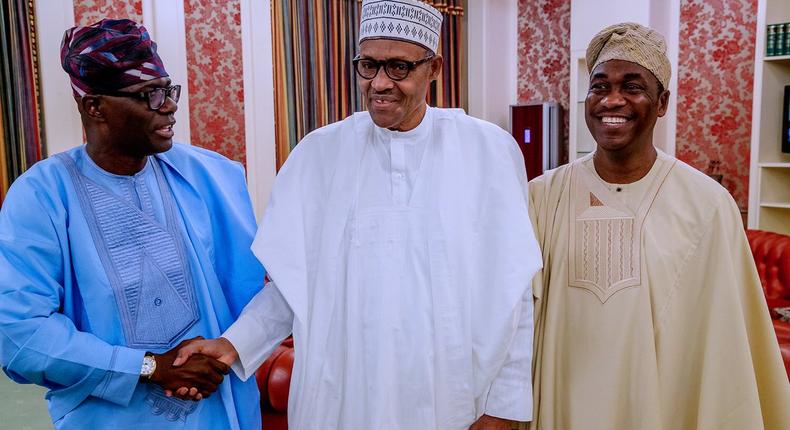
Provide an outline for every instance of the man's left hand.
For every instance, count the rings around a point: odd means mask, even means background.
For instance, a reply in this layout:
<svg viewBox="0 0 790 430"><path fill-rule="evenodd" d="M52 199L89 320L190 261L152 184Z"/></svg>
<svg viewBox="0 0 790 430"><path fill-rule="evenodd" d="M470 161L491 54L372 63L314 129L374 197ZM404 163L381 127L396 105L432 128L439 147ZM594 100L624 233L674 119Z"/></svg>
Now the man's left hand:
<svg viewBox="0 0 790 430"><path fill-rule="evenodd" d="M472 425L469 430L510 430L512 427L512 422L513 421L490 416L488 415L483 415L474 423Z"/></svg>

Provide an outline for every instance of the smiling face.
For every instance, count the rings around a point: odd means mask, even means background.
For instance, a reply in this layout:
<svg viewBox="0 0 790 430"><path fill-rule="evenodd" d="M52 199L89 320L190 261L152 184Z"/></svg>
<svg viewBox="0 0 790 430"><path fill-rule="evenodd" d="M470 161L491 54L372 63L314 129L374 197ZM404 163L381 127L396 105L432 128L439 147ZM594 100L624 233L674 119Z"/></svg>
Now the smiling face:
<svg viewBox="0 0 790 430"><path fill-rule="evenodd" d="M669 91L663 90L654 75L647 69L635 63L619 60L611 60L600 64L592 71L589 90L585 102L585 118L587 125L599 148L606 151L635 150L652 146L653 131L657 118L665 115L668 105Z"/></svg>
<svg viewBox="0 0 790 430"><path fill-rule="evenodd" d="M417 66L403 80L395 81L389 78L382 67L373 79L358 78L359 87L367 104L367 109L376 125L383 128L405 131L415 128L422 120L426 107L426 97L431 81L437 78L442 66L442 57L437 55L431 60ZM430 55L429 51L413 43L383 39L364 40L360 45L359 58L383 61L393 59L404 60L410 62L420 60Z"/></svg>

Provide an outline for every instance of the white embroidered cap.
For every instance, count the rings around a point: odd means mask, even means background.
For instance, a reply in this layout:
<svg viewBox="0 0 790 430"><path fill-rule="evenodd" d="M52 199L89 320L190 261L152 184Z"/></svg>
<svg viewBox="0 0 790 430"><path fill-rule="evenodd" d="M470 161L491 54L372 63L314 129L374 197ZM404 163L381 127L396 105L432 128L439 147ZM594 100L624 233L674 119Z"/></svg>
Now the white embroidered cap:
<svg viewBox="0 0 790 430"><path fill-rule="evenodd" d="M417 0L364 0L362 5L359 38L359 43L367 39L389 39L400 40L419 44L435 53L437 52L443 19L441 13L432 6Z"/></svg>

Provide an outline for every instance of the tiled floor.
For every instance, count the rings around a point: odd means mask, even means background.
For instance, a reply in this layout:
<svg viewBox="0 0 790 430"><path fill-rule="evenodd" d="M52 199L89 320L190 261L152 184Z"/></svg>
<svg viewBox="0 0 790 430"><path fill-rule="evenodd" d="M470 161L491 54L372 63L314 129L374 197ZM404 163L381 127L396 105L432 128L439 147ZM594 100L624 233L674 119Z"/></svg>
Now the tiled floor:
<svg viewBox="0 0 790 430"><path fill-rule="evenodd" d="M44 399L45 389L34 385L23 385L12 382L5 374L0 373L0 427L4 430L47 430L53 428L46 407L46 403Z"/></svg>

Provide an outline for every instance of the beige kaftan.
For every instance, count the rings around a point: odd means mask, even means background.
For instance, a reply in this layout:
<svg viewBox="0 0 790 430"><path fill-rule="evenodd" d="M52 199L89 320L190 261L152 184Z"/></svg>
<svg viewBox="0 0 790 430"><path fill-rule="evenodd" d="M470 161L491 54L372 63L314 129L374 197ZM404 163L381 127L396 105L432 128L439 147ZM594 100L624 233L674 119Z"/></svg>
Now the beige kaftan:
<svg viewBox="0 0 790 430"><path fill-rule="evenodd" d="M536 235L543 251L544 270L536 276L533 288L535 296L534 429L639 430L660 429L790 429L790 391L758 278L736 205L726 190L705 175L661 152L651 171L642 180L623 186L604 183L595 172L591 156L546 173L530 183L530 210Z"/></svg>

